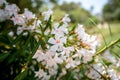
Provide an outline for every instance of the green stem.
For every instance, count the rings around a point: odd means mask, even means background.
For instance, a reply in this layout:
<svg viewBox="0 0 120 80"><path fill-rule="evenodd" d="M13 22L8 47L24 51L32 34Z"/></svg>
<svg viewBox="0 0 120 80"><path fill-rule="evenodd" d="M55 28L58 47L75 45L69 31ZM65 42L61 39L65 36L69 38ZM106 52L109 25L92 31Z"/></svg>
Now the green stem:
<svg viewBox="0 0 120 80"><path fill-rule="evenodd" d="M104 80L108 80L105 76L101 74L98 70L93 67L94 66L89 65L92 69L96 71Z"/></svg>
<svg viewBox="0 0 120 80"><path fill-rule="evenodd" d="M106 50L114 45L119 42L120 42L120 38L116 39L116 40L111 42L111 43L100 50L93 56L95 56L102 53Z"/></svg>

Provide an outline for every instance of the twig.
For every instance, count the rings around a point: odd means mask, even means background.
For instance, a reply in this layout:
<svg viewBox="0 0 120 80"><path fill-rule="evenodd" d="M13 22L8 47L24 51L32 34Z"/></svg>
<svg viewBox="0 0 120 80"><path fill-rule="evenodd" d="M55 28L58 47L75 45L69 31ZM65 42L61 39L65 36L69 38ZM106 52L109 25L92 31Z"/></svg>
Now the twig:
<svg viewBox="0 0 120 80"><path fill-rule="evenodd" d="M95 56L102 53L107 49L111 47L117 43L120 42L120 37L119 39L115 39L117 40L111 42L111 43L100 50L93 56Z"/></svg>

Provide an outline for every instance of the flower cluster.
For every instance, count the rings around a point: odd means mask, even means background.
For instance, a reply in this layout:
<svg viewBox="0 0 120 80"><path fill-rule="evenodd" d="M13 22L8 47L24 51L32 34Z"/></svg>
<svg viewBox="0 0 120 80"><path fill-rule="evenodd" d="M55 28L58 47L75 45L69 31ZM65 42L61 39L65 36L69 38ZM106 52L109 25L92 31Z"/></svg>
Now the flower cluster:
<svg viewBox="0 0 120 80"><path fill-rule="evenodd" d="M68 74L68 70L72 70L72 72L77 73L81 73L80 69L78 67L83 64L87 64L86 66L87 68L85 74L85 75L91 79L93 79L98 80L102 78L105 79L109 79L115 80L113 79L119 80L120 78L117 72L113 68L109 67L106 70L106 66L104 66L100 61L103 59L99 60L98 60L100 58L96 57L97 59L92 65L91 63L89 66L89 62L93 60L93 57L96 52L96 48L98 45L97 37L96 36L92 36L86 33L83 27L83 25L79 24L73 29L71 31L69 25L70 19L68 14L66 14L60 22L55 22L51 30L48 30L44 31L45 34L48 31L50 31L49 34L45 35L47 36L49 35L48 39L46 41L46 46L47 46L44 50L41 45L33 57L33 59L35 59L40 63L39 66L40 66L38 71L35 71L35 77L36 77L43 80L47 80L51 79L52 76L54 76L54 80L55 79L59 80L64 76ZM46 14L47 16L43 15L45 16L44 20L49 20L52 14L53 13L49 10L46 12L43 12L43 14L47 13ZM74 75L74 79L78 80L82 78L79 77L79 75ZM111 59L115 59L113 57L109 55L107 58ZM115 60L111 60L111 61L115 62ZM48 17L49 19L46 19L46 17ZM113 73L114 73L114 75L110 75ZM119 66L119 63L116 65ZM58 77L56 78L55 78L56 75ZM48 16L49 14L49 17ZM41 75L42 74L44 75ZM107 76L109 77L106 77Z"/></svg>
<svg viewBox="0 0 120 80"><path fill-rule="evenodd" d="M10 19L11 16L16 15L16 14L19 10L20 9L16 6L18 5L12 4L8 4L5 0L1 0L0 3L0 7L4 6L3 5L4 3L5 5L6 6L1 9L0 10L0 21L4 21L5 20Z"/></svg>
<svg viewBox="0 0 120 80"><path fill-rule="evenodd" d="M39 48L33 57L35 59L39 62L41 67L40 66L39 71L34 72L37 74L35 76L43 80L51 79L49 78L52 76L56 76L58 72L58 69L60 69L60 65L62 66L61 70L64 69L62 73L61 71L61 75L64 74L64 75L67 73L65 73L68 69L72 69L77 68L80 64L85 63L87 63L92 60L92 56L94 55L96 51L96 47L98 44L98 43L95 36L91 36L86 33L82 26L83 25L78 24L78 26L73 30L73 33L72 35L70 34L72 31L70 30L69 29L68 23L70 22L70 17L69 19L68 15L65 15L61 21L60 23L54 23L53 27L51 31L48 35L50 36L48 40L46 41L47 45L47 48L44 50L42 47L42 46ZM52 14L50 13L52 12L43 12L43 14L47 13L47 16ZM46 16L44 15L45 17L44 21L45 19L46 21ZM43 73L44 73L44 75L40 75ZM72 38L69 38L70 37ZM74 43L71 43L72 42ZM60 72L59 73L60 75Z"/></svg>
<svg viewBox="0 0 120 80"><path fill-rule="evenodd" d="M10 4L8 3L4 0L0 0L0 22L7 20L11 20L13 22L14 26L17 26L17 30L16 31L17 35L21 34L22 32L26 30L32 33L32 32L36 32L38 36L36 41L41 41L38 49L32 58L38 62L39 69L38 71L34 71L35 73L35 77L42 80L47 80L51 79L60 80L66 75L67 75L69 71L76 73L81 73L81 66L83 65L87 68L84 75L92 79L99 80L100 78L104 78L106 79L105 75L109 76L112 80L119 80L120 78L120 77L118 77L117 73L112 67L108 67L108 69L105 68L107 67L102 65L100 61L101 59L100 60L97 56L94 63L92 60L94 59L93 57L96 52L96 48L98 45L97 37L96 36L92 36L86 33L83 27L83 25L79 24L73 28L69 26L69 22L71 21L68 14L65 15L60 22L53 22L52 24L52 17L53 11L49 9L49 10L42 13L42 18L45 18L43 19L38 19L36 15L31 12L27 9L24 9L24 12L20 14L19 11L21 10L14 4ZM114 66L120 67L120 60L117 62L112 56L107 53L102 56L104 56L108 59L112 61L114 63L118 63ZM78 75L74 75L74 79L78 80L81 79L79 75L77 74ZM14 32L12 31L10 31L8 35L13 36ZM23 36L28 34L24 32ZM91 62L93 63L91 64L90 64ZM5 3L5 7L4 5Z"/></svg>
<svg viewBox="0 0 120 80"><path fill-rule="evenodd" d="M33 31L39 32L38 29L37 25L38 27L41 23L41 21L36 18L35 14L34 14L27 9L24 9L24 13L20 14L19 13L20 9L16 6L18 5L12 4L10 4L5 1L6 0L1 0L1 2L0 6L2 7L3 6L2 10L1 8L0 11L0 22L7 20L12 20L14 24L15 25L19 26L17 28L17 34L19 35L22 31L26 30L34 32ZM5 7L2 5L5 4ZM26 35L25 33L24 35Z"/></svg>

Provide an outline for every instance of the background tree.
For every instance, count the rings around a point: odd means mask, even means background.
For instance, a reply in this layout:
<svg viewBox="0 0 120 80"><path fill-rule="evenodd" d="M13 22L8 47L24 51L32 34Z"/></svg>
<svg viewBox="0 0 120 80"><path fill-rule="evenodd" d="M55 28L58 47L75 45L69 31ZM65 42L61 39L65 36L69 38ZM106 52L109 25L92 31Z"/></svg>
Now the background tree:
<svg viewBox="0 0 120 80"><path fill-rule="evenodd" d="M109 21L113 21L114 20L115 21L116 20L120 21L120 14L119 16L120 12L120 0L109 0L107 4L104 6L103 11L103 16L105 20Z"/></svg>
<svg viewBox="0 0 120 80"><path fill-rule="evenodd" d="M69 14L69 15L71 19L72 24L73 23L77 23L75 22L80 23L85 23L88 18L92 16L89 11L86 10L80 6L80 3L72 3L74 2L68 3L64 2L63 4L59 6L60 10L64 11L65 13Z"/></svg>

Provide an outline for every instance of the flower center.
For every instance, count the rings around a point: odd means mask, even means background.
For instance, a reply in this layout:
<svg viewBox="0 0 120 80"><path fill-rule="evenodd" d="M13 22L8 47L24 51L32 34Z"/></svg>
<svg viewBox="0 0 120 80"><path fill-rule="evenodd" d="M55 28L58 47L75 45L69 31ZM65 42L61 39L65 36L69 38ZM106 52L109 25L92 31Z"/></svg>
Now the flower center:
<svg viewBox="0 0 120 80"><path fill-rule="evenodd" d="M60 40L56 40L56 43L59 44L60 42Z"/></svg>

